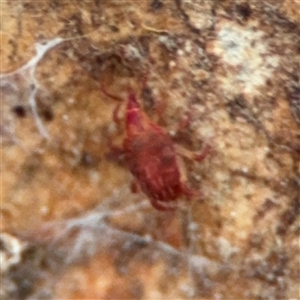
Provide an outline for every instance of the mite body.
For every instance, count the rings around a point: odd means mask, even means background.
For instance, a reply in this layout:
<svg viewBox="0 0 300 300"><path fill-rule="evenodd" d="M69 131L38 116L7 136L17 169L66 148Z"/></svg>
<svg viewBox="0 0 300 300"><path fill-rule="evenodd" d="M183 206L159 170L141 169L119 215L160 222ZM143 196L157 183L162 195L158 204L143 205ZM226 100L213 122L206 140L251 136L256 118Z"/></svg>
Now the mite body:
<svg viewBox="0 0 300 300"><path fill-rule="evenodd" d="M131 172L138 182L142 190L149 198L153 207L159 210L174 210L176 207L176 200L182 196L192 197L200 194L199 191L193 191L187 186L179 155L183 155L192 159L201 160L207 155L209 149L206 147L203 152L199 154L193 153L174 144L170 137L158 125L151 121L144 111L143 111L138 103L134 93L131 89L128 94L125 125L126 127L126 136L123 143L123 148L116 151L122 153L126 164ZM104 94L115 99L118 98L108 93L102 88Z"/></svg>

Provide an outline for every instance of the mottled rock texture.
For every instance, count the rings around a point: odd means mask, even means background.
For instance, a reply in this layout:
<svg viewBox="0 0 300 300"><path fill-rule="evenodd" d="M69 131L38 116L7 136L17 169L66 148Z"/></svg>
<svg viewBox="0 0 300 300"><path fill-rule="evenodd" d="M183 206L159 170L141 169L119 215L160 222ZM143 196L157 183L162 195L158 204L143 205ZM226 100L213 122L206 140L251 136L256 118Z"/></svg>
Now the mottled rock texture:
<svg viewBox="0 0 300 300"><path fill-rule="evenodd" d="M240 1L236 0L212 1L197 0L103 1L24 1L1 1L1 124L1 269L3 281L0 294L5 299L299 299L299 198L300 96L299 75L300 31L299 0ZM119 144L124 134L113 122L112 114L117 103L100 92L101 83L113 94L125 98L128 85L132 86L149 117L173 137L175 142L191 150L199 150L206 142L212 146L212 152L203 163L184 161L190 187L203 190L203 200L191 202L187 211L165 212L155 211L141 192L131 193L132 176L120 161L112 160L107 154L110 143ZM186 114L190 116L186 127L176 130ZM147 88L142 88L142 79L148 73ZM125 116L121 108L119 118Z"/></svg>

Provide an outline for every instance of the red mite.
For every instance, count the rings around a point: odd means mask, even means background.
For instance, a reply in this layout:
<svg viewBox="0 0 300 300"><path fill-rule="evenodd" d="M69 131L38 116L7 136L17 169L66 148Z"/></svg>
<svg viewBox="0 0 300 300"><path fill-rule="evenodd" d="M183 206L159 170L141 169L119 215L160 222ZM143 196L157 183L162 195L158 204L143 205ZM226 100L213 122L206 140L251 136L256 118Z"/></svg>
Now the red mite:
<svg viewBox="0 0 300 300"><path fill-rule="evenodd" d="M120 154L124 154L124 160L129 170L137 180L142 190L149 198L153 207L159 210L174 210L176 207L176 201L179 197L184 196L188 198L200 196L200 192L192 190L187 186L179 154L180 155L199 161L206 157L210 149L207 145L201 153L194 153L175 144L169 136L157 124L153 123L139 105L133 91L129 89L127 101L126 116L125 124L126 128L126 136L121 149L113 148ZM105 95L114 99L120 100L119 98L108 93L102 85L102 91ZM116 117L119 106L115 109L114 116Z"/></svg>

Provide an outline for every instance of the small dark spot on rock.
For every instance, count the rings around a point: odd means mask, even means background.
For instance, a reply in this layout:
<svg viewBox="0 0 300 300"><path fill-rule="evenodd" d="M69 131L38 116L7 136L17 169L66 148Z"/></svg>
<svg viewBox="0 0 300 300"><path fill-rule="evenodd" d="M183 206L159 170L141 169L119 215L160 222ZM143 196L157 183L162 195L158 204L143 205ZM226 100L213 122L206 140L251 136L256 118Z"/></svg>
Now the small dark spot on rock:
<svg viewBox="0 0 300 300"><path fill-rule="evenodd" d="M59 9L61 5L60 1L54 1L56 0L52 1L51 1L49 5L49 7L53 9L54 10L55 10Z"/></svg>
<svg viewBox="0 0 300 300"><path fill-rule="evenodd" d="M85 166L86 167L92 166L92 165L94 161L92 156L88 153L84 151L83 152L81 156L80 161L81 165Z"/></svg>
<svg viewBox="0 0 300 300"><path fill-rule="evenodd" d="M237 95L234 99L227 104L228 108L228 111L231 119L234 120L239 116L243 116L244 115L244 111L247 107L246 102L243 96L244 95Z"/></svg>
<svg viewBox="0 0 300 300"><path fill-rule="evenodd" d="M270 198L266 198L262 205L258 208L254 217L255 222L256 221L264 217L266 214L268 212L273 208L276 206L276 202L275 202L271 199Z"/></svg>
<svg viewBox="0 0 300 300"><path fill-rule="evenodd" d="M25 263L22 264L24 265L17 265L13 267L8 275L15 285L16 289L12 291L12 295L11 293L12 298L10 299L27 299L29 295L33 292L34 288L34 283L37 278L30 266Z"/></svg>
<svg viewBox="0 0 300 300"><path fill-rule="evenodd" d="M17 105L13 107L12 110L12 111L17 117L22 118L26 117L26 108L25 110L24 106L20 105Z"/></svg>
<svg viewBox="0 0 300 300"><path fill-rule="evenodd" d="M25 3L27 2L23 3L23 5L22 5L24 9L30 9L34 8L34 4L32 3Z"/></svg>
<svg viewBox="0 0 300 300"><path fill-rule="evenodd" d="M296 196L295 198L293 198L288 209L281 215L281 221L287 225L291 225L296 219L300 212L300 205L299 200Z"/></svg>
<svg viewBox="0 0 300 300"><path fill-rule="evenodd" d="M273 85L270 79L268 79L266 80L266 84L269 88L270 87Z"/></svg>
<svg viewBox="0 0 300 300"><path fill-rule="evenodd" d="M7 251L7 246L6 246L4 241L3 241L1 237L0 242L0 251L4 251L2 252Z"/></svg>
<svg viewBox="0 0 300 300"><path fill-rule="evenodd" d="M152 10L157 10L162 8L163 6L163 2L160 0L153 0L150 5Z"/></svg>
<svg viewBox="0 0 300 300"><path fill-rule="evenodd" d="M33 283L29 280L25 278L19 280L17 280L18 288L16 295L18 299L26 299L33 291Z"/></svg>
<svg viewBox="0 0 300 300"><path fill-rule="evenodd" d="M281 236L285 235L286 233L286 227L285 227L281 224L277 226L276 229L276 234L280 235Z"/></svg>
<svg viewBox="0 0 300 300"><path fill-rule="evenodd" d="M118 27L114 25L110 25L109 27L112 32L116 33L120 31Z"/></svg>
<svg viewBox="0 0 300 300"><path fill-rule="evenodd" d="M220 229L224 228L223 227L223 222L220 220L216 220L216 224L215 222L217 228Z"/></svg>
<svg viewBox="0 0 300 300"><path fill-rule="evenodd" d="M280 219L280 223L277 227L276 229L276 233L280 235L285 235L291 225L294 223L298 216L300 212L300 205L299 201L297 197L296 197L292 199L290 204L288 208L281 214Z"/></svg>
<svg viewBox="0 0 300 300"><path fill-rule="evenodd" d="M94 0L95 6L97 7L101 6L99 5L103 3L102 2L101 0Z"/></svg>
<svg viewBox="0 0 300 300"><path fill-rule="evenodd" d="M291 21L287 20L284 21L286 21L285 26L286 27L291 31L293 31L297 29L297 24Z"/></svg>
<svg viewBox="0 0 300 300"><path fill-rule="evenodd" d="M51 110L47 109L48 110L43 110L41 114L45 121L49 122L53 120L54 118L54 116Z"/></svg>
<svg viewBox="0 0 300 300"><path fill-rule="evenodd" d="M138 43L140 44L142 52L144 56L148 56L149 54L149 45L150 43L149 36L142 36L138 39Z"/></svg>
<svg viewBox="0 0 300 300"><path fill-rule="evenodd" d="M144 105L144 109L150 111L152 111L154 109L155 103L152 93L151 89L147 87L145 87L142 91L142 97Z"/></svg>
<svg viewBox="0 0 300 300"><path fill-rule="evenodd" d="M236 7L237 12L246 20L249 18L252 13L251 7L250 7L248 3L245 2L245 3L238 4Z"/></svg>
<svg viewBox="0 0 300 300"><path fill-rule="evenodd" d="M234 100L236 104L237 105L242 108L246 108L246 105L245 100L243 96L244 95L238 95Z"/></svg>

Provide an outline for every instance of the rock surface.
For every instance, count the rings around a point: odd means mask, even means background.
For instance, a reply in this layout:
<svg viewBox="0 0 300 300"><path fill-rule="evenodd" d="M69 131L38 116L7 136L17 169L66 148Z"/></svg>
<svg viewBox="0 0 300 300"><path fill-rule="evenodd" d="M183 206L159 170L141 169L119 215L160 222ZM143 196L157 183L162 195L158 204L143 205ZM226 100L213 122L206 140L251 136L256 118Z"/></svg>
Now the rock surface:
<svg viewBox="0 0 300 300"><path fill-rule="evenodd" d="M240 1L236 0L220 1L155 0L147 1L96 1L81 1L3 2L1 8L1 153L1 270L4 282L0 292L2 299L279 299L299 299L299 179L300 124L299 47L300 28L299 1ZM125 98L128 84L134 88L147 114L173 136L175 142L192 150L198 150L206 143L211 144L213 151L203 163L185 161L189 182L193 188L203 190L203 201L193 201L187 211L167 212L155 211L141 192L131 193L132 175L119 163L108 158L108 143L121 144L123 133L115 125L112 115L116 102L104 96L100 89L101 82L113 94ZM184 129L176 130L187 112L191 120ZM142 89L142 77L148 72L147 88ZM164 106L157 117L156 109Z"/></svg>

